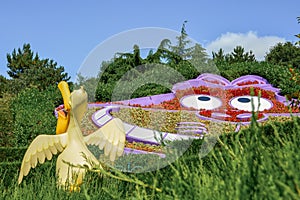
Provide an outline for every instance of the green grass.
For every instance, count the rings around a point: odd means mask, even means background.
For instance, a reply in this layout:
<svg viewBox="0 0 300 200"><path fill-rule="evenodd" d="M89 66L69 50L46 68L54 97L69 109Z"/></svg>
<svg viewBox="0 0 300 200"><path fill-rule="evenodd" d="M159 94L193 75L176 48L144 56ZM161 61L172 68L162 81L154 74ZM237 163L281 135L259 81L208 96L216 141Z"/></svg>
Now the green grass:
<svg viewBox="0 0 300 200"><path fill-rule="evenodd" d="M158 170L142 173L123 173L109 172L120 178L114 178L104 174L100 176L94 172L88 173L80 192L71 193L56 188L55 169L55 160L39 166L30 172L29 176L25 178L21 185L17 185L19 163L1 163L0 199L300 199L300 156L299 152L300 140L300 119L282 123L278 122L269 122L262 126L254 123L252 127L236 133L221 135L217 143L207 156L199 158L199 150L203 141L195 140L186 152L179 159L167 166ZM158 187L161 191L153 190ZM135 159L131 155L130 159ZM141 161L141 157L136 160Z"/></svg>

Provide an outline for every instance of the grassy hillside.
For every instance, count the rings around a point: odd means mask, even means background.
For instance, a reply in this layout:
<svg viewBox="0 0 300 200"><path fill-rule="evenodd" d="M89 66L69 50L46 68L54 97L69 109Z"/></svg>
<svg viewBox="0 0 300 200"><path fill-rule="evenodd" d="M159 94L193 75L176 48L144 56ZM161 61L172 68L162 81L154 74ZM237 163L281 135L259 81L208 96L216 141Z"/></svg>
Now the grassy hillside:
<svg viewBox="0 0 300 200"><path fill-rule="evenodd" d="M282 123L270 122L262 126L253 123L251 128L243 130L237 133L222 135L213 149L208 155L202 158L199 157L199 150L203 141L195 140L187 151L178 159L166 167L155 171L137 174L125 173L120 174L113 172L118 178L113 178L106 175L99 176L96 172L89 172L80 192L75 193L65 192L56 187L55 170L55 160L45 165L39 166L33 170L20 186L17 185L17 173L20 162L12 163L2 162L0 179L1 199L300 199L300 156L299 152L300 138L300 120L296 117L294 120ZM146 184L152 187L142 186ZM158 188L159 191L150 188Z"/></svg>

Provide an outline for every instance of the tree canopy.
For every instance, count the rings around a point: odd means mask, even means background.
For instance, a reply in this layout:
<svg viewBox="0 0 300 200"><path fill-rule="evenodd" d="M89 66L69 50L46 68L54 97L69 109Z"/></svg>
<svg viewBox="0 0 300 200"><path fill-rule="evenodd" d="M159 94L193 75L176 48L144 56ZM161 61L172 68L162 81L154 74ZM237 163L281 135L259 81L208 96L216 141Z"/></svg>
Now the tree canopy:
<svg viewBox="0 0 300 200"><path fill-rule="evenodd" d="M183 81L183 79L178 77L171 78L171 73L178 73L186 80L195 78L200 74L204 72L212 72L211 63L205 50L200 44L192 44L188 37L185 28L187 21L185 21L182 26L180 35L176 37L177 40L174 46L169 39L162 40L156 51L151 50L146 58L141 58L140 53L140 49L138 45L133 45L133 53L117 53L114 59L109 64L105 63L105 66L100 69L99 80L96 92L96 101L110 101L113 93L113 90L117 82L122 79L127 81L128 85L132 82L137 81L142 84L140 78L155 80L153 76L155 73L158 77L163 75L151 70L160 68L164 73L165 80L161 82L168 81L174 85L177 81ZM170 88L166 88L166 86L161 85L158 83L152 82L143 85L133 92L131 98L170 92ZM163 67L170 67L170 70L164 71Z"/></svg>
<svg viewBox="0 0 300 200"><path fill-rule="evenodd" d="M57 66L56 62L50 59L40 59L38 54L33 52L31 48L30 44L24 44L22 49L18 47L18 50L14 49L12 53L7 55L7 66L9 70L7 71L8 75L12 78L11 85L16 91L20 91L24 88L37 88L40 90L44 90L50 85L55 85L62 80L67 81L71 79L65 71L63 66Z"/></svg>
<svg viewBox="0 0 300 200"><path fill-rule="evenodd" d="M255 56L251 50L249 52L245 52L245 49L241 46L236 46L231 53L225 54L223 49L221 47L218 52L212 52L213 58L213 59L217 65L223 63L229 63L229 64L245 62L254 62L256 61Z"/></svg>
<svg viewBox="0 0 300 200"><path fill-rule="evenodd" d="M290 42L285 42L287 43L279 43L270 49L270 52L266 54L265 61L269 62L269 63L292 67L300 69L300 47L297 46Z"/></svg>
<svg viewBox="0 0 300 200"><path fill-rule="evenodd" d="M0 75L0 117L1 121L0 132L0 144L5 144L5 146L11 146L28 145L28 141L32 140L36 135L41 133L48 134L55 133L56 119L53 114L54 108L63 103L61 95L57 87L58 82L62 80L68 81L70 78L62 66L58 66L57 63L50 59L41 59L38 54L32 51L30 44L24 44L22 48L14 49L11 54L7 54L7 65L9 78Z"/></svg>

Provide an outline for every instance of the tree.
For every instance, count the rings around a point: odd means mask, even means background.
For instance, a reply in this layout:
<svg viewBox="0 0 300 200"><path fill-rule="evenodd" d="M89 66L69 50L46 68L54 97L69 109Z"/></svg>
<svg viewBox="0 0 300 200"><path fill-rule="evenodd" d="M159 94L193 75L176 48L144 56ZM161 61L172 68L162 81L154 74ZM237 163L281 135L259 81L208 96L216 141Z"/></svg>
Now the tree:
<svg viewBox="0 0 300 200"><path fill-rule="evenodd" d="M181 32L180 36L177 36L176 38L177 40L177 44L174 46L170 46L170 50L175 54L180 56L181 58L186 60L190 58L191 56L191 52L193 51L193 47L188 47L188 45L192 42L187 38L188 36L187 32L186 34L185 26L187 22L188 21L184 21L183 26L182 24Z"/></svg>
<svg viewBox="0 0 300 200"><path fill-rule="evenodd" d="M160 43L156 52L153 53L153 51L149 52L149 55L147 57L145 62L148 63L164 63L168 61L168 55L167 57L168 52L170 52L171 41L168 39L163 39Z"/></svg>
<svg viewBox="0 0 300 200"><path fill-rule="evenodd" d="M9 80L4 77L5 76L0 75L0 98L2 98L5 92L6 93L9 89Z"/></svg>
<svg viewBox="0 0 300 200"><path fill-rule="evenodd" d="M270 49L270 52L266 54L265 58L265 62L266 61L270 63L275 64L292 67L296 68L300 68L300 47L299 47L295 45L290 42L285 42L287 43L279 43Z"/></svg>
<svg viewBox="0 0 300 200"><path fill-rule="evenodd" d="M169 49L171 45L171 41L168 39L163 39L160 43L160 44L158 48L158 49L165 50L169 50Z"/></svg>
<svg viewBox="0 0 300 200"><path fill-rule="evenodd" d="M221 47L218 52L212 52L213 60L218 63L220 62L224 62L225 60L225 56L226 56L223 49Z"/></svg>
<svg viewBox="0 0 300 200"><path fill-rule="evenodd" d="M98 82L99 81L98 78L92 77L86 77L84 76L80 73L78 73L77 76L77 81L74 85L75 88L79 88L79 87L83 86L88 95L88 101L90 102L94 102L95 100L95 94Z"/></svg>
<svg viewBox="0 0 300 200"><path fill-rule="evenodd" d="M206 53L206 49L201 46L200 44L196 43L191 52L191 59L190 59L193 63L197 64L196 63L200 64L205 63L208 61L208 54Z"/></svg>
<svg viewBox="0 0 300 200"><path fill-rule="evenodd" d="M26 70L30 69L31 66L35 64L39 61L39 58L37 54L34 57L34 53L31 51L30 46L29 44L24 44L22 50L19 48L17 53L16 49L13 50L12 55L8 54L7 55L7 60L8 62L7 67L11 70L7 71L7 72L10 77L14 79L20 78L25 72Z"/></svg>
<svg viewBox="0 0 300 200"><path fill-rule="evenodd" d="M24 88L29 87L37 88L42 91L50 85L55 85L59 82L63 80L67 82L70 78L67 73L64 72L64 67L62 66L57 67L57 63L52 60L48 59L40 59L37 53L33 54L35 53L31 50L30 44L24 44L22 49L18 48L18 50L14 49L12 54L7 54L7 58L9 71L7 71L8 75L12 78L12 85L17 93Z"/></svg>
<svg viewBox="0 0 300 200"><path fill-rule="evenodd" d="M143 60L140 55L140 51L139 46L135 44L133 48L134 49L133 52L133 58L134 66L138 66L142 64L143 62Z"/></svg>
<svg viewBox="0 0 300 200"><path fill-rule="evenodd" d="M96 93L95 95L96 101L106 102L111 100L113 89L117 81L121 79L128 71L134 71L133 68L142 64L144 61L140 56L140 51L138 45L134 45L133 49L133 53L116 53L114 59L110 62L106 62L102 63L99 74L98 75L98 82L96 85ZM129 76L128 73L127 74L130 79L130 76L135 77L135 74L132 74L132 72Z"/></svg>
<svg viewBox="0 0 300 200"><path fill-rule="evenodd" d="M244 48L241 46L236 46L233 50L233 51L230 55L230 59L229 61L233 63L236 62L251 62L255 61L255 57L251 50L249 52L245 52Z"/></svg>
<svg viewBox="0 0 300 200"><path fill-rule="evenodd" d="M177 71L181 76L181 82L183 76L186 80L195 78L202 72L212 72L211 62L209 62L208 56L204 49L200 44L190 45L191 41L187 38L187 34L185 30L185 25L188 21L185 21L182 27L180 36L177 37L177 42L175 46L171 46L171 41L167 39L162 40L156 51L150 51L146 59L140 58L140 50L136 44L133 48L133 53L117 53L115 57L105 68L101 67L100 71L99 80L96 91L96 101L111 101L112 95L117 82L121 79L130 85L132 81L140 78L145 77L145 73L150 76L157 73L151 71L151 67L158 66L169 67ZM132 97L137 97L164 93L170 90L159 85L150 83L142 86L135 91L134 92ZM127 93L124 90L124 95L119 95L118 98L128 97ZM175 83L179 81L179 78L174 78L169 82ZM171 71L164 72L167 78ZM162 77L161 74L156 76ZM141 80L142 82L146 80Z"/></svg>
<svg viewBox="0 0 300 200"><path fill-rule="evenodd" d="M222 48L216 53L217 52L212 52L214 63L215 61L216 65L219 65L223 63L229 63L229 64L245 62L254 62L256 61L255 56L251 50L249 52L245 52L245 49L241 46L236 46L231 53L225 55L223 50Z"/></svg>
<svg viewBox="0 0 300 200"><path fill-rule="evenodd" d="M209 59L208 55L205 48L204 48L199 44L197 42L193 48L193 50L191 53L191 57L188 61L191 63L192 67L196 69L196 70L196 72L192 78L199 76L199 74L204 73L210 73L214 72L216 68L214 66L216 65L211 61L213 60ZM191 69L191 73L193 71L195 71L194 69Z"/></svg>
<svg viewBox="0 0 300 200"><path fill-rule="evenodd" d="M27 146L37 135L42 134L55 134L55 129L57 120L53 114L54 108L62 103L62 98L57 86L51 85L41 92L38 88L26 88L18 93L13 99L10 105L11 114L13 117L11 125L13 129L13 133L14 143L15 146Z"/></svg>
<svg viewBox="0 0 300 200"><path fill-rule="evenodd" d="M201 44L196 43L192 46L192 42L188 37L188 35L186 31L186 25L187 21L184 21L184 22L181 29L181 34L175 38L178 40L175 46L169 45L170 51L172 53L169 53L167 60L171 60L170 64L173 64L175 69L181 73L182 73L182 75L188 79L197 77L200 73L202 73L207 72L211 70L211 64L209 64L209 59L205 49L200 45ZM182 69L182 68L186 68L187 69Z"/></svg>

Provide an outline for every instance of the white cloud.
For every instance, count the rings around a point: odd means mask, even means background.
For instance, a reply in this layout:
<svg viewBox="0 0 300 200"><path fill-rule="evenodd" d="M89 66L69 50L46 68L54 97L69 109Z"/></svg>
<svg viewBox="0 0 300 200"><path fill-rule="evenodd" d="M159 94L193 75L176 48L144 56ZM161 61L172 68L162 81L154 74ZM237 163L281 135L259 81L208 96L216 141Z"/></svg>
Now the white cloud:
<svg viewBox="0 0 300 200"><path fill-rule="evenodd" d="M239 45L240 46L242 46L245 50L247 52L251 50L254 53L257 60L264 60L264 58L267 52L269 52L269 49L273 46L280 42L284 43L286 40L282 38L275 36L258 36L256 32L250 31L247 33L231 33L229 32L225 34L223 34L215 40L207 44L205 47L207 51L210 56L212 55L212 51L217 52L221 48L224 50L225 54L228 53L232 52L235 47Z"/></svg>

